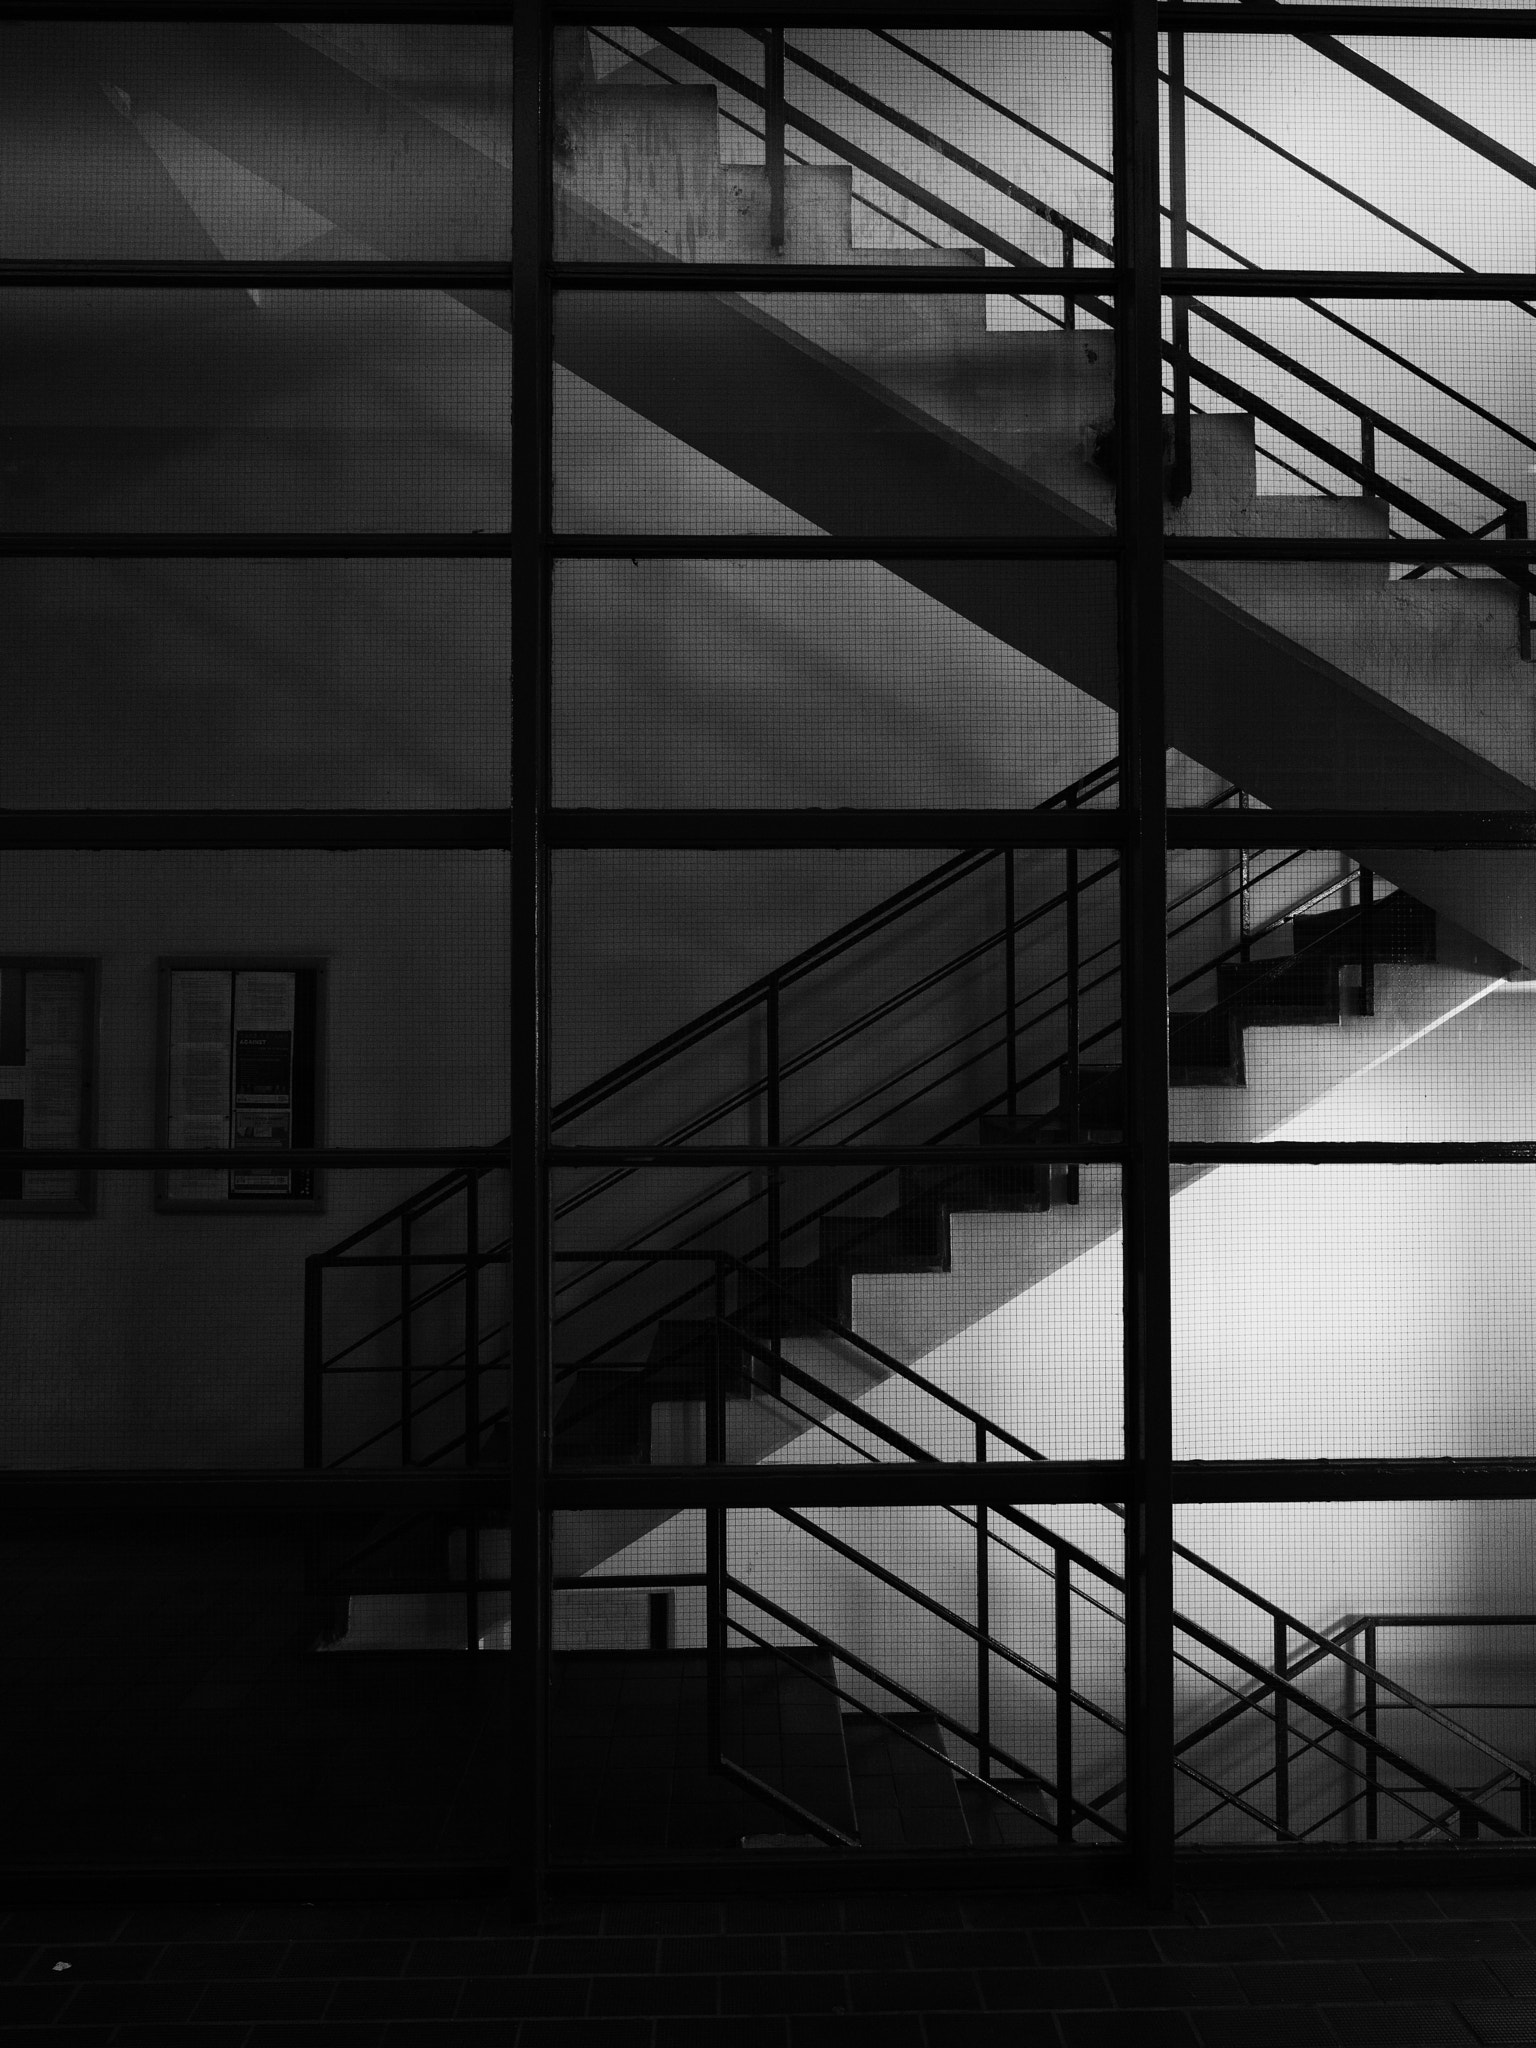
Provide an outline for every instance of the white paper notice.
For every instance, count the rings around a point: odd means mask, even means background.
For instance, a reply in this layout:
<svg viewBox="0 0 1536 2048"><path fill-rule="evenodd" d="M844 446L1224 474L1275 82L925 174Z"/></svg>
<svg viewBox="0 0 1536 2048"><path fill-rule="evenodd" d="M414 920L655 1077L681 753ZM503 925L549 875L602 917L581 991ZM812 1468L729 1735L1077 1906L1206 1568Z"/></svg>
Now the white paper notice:
<svg viewBox="0 0 1536 2048"><path fill-rule="evenodd" d="M173 1149L223 1149L229 1145L233 976L226 970L177 970L171 974L167 1119L167 1142ZM228 1197L228 1177L225 1169L176 1171L166 1175L166 1197L179 1201L222 1201Z"/></svg>

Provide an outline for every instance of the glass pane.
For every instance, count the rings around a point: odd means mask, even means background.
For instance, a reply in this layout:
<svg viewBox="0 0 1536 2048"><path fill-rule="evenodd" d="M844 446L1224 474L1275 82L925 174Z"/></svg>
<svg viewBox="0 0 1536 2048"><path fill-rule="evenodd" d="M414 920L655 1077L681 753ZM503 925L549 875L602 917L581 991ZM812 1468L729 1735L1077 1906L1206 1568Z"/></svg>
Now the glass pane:
<svg viewBox="0 0 1536 2048"><path fill-rule="evenodd" d="M10 672L15 680L6 748L0 751L0 802L16 807L367 808L491 806L508 801L510 620L505 566L491 561L16 561L0 562L0 601L8 623Z"/></svg>
<svg viewBox="0 0 1536 2048"><path fill-rule="evenodd" d="M1170 856L1171 1131L1178 1140L1320 1139L1415 1142L1524 1140L1536 1134L1536 1105L1528 1104L1524 1078L1536 1049L1530 971L1505 948L1532 951L1520 928L1534 868L1529 853L1384 851L1360 856L1382 870L1334 850L1266 849L1178 851Z"/></svg>
<svg viewBox="0 0 1536 2048"><path fill-rule="evenodd" d="M1522 538L1536 415L1530 397L1536 325L1524 304L1233 297L1184 300L1164 316L1170 340L1178 308L1187 324L1190 397L1187 497L1170 488L1170 529L1176 532L1317 540L1475 535ZM1374 577L1355 574L1362 586L1386 583L1386 565L1376 565ZM1164 372L1165 398L1173 402L1173 367Z"/></svg>
<svg viewBox="0 0 1536 2048"><path fill-rule="evenodd" d="M554 518L563 531L981 534L1105 537L1114 518L1114 383L1107 300L1083 300L1070 315L1061 299L923 295L571 292L561 292L555 305Z"/></svg>
<svg viewBox="0 0 1536 2048"><path fill-rule="evenodd" d="M635 562L561 562L554 578L555 801L577 805L1040 805L1096 767L1109 782L1117 746L1113 568L1102 564Z"/></svg>
<svg viewBox="0 0 1536 2048"><path fill-rule="evenodd" d="M1442 113L1519 157L1529 153L1528 106L1536 72L1529 42L1420 37L1316 38L1191 34L1184 37L1190 263L1207 268L1234 261L1276 268L1523 269L1536 222L1536 195L1506 168L1469 148L1434 118Z"/></svg>
<svg viewBox="0 0 1536 2048"><path fill-rule="evenodd" d="M1506 1845L1530 1836L1536 1625L1530 1577L1534 1508L1525 1501L1184 1506L1176 1511L1175 1603L1178 1613L1176 1813L1185 1846L1456 1845L1473 1839Z"/></svg>
<svg viewBox="0 0 1536 2048"><path fill-rule="evenodd" d="M510 29L487 26L431 26L119 23L103 21L8 24L0 34L0 157L8 203L0 222L0 249L6 257L285 260L376 258L500 260L510 234Z"/></svg>
<svg viewBox="0 0 1536 2048"><path fill-rule="evenodd" d="M1187 564L1169 569L1164 587L1169 738L1214 778L1181 800L1203 801L1224 787L1240 787L1265 808L1526 810L1536 804L1536 769L1527 732L1528 665L1521 651L1520 593L1503 577L1388 576L1385 564Z"/></svg>
<svg viewBox="0 0 1536 2048"><path fill-rule="evenodd" d="M1105 263L1112 238L1110 52L1104 40L1088 34L940 30L874 31L809 25L783 36L784 166L781 221L776 219L765 145L766 33L758 28L598 28L557 33L556 253L584 260L879 261Z"/></svg>
<svg viewBox="0 0 1536 2048"><path fill-rule="evenodd" d="M1063 1075L1074 1061L1115 1061L1119 1043L1118 870L1108 852L1017 851L699 854L586 852L556 855L552 883L552 1077L555 1127L568 1142L764 1143L771 1113L783 1143L980 1143L978 1119L1013 1118L1019 1135L1059 1126ZM770 1110L771 1033L777 1041L777 1109Z"/></svg>
<svg viewBox="0 0 1536 2048"><path fill-rule="evenodd" d="M1528 1258L1536 1179L1524 1166L1351 1164L1323 1166L1228 1166L1178 1171L1171 1219L1176 1456L1193 1458L1524 1457L1536 1448L1525 1388L1528 1331L1535 1311Z"/></svg>
<svg viewBox="0 0 1536 2048"><path fill-rule="evenodd" d="M75 1224L47 1214L8 1216L3 1308L12 1363L0 1390L0 1425L10 1465L20 1470L253 1468L450 1469L507 1462L507 1333L508 1190L505 1173L415 1170L328 1168L316 1174L319 1200L297 1207L225 1202L216 1209L166 1211L150 1172L99 1171L92 1214ZM465 1374L465 1355L479 1357L477 1374Z"/></svg>
<svg viewBox="0 0 1536 2048"><path fill-rule="evenodd" d="M1123 1646L1120 1524L1105 1510L988 1511L986 1585L978 1582L976 1510L957 1508L730 1511L719 1522L722 1634L716 1659L708 1651L709 1566L703 1513L608 1512L563 1517L555 1541L551 1836L559 1861L604 1862L661 1855L730 1855L827 1844L878 1853L1113 1844L1123 1834Z"/></svg>
<svg viewBox="0 0 1536 2048"><path fill-rule="evenodd" d="M415 1557L407 1564L379 1550L378 1517L356 1510L315 1517L234 1511L117 1511L108 1522L81 1518L78 1509L32 1511L24 1529L9 1520L0 1539L0 1633L8 1727L25 1747L29 1769L8 1775L0 1805L10 1853L31 1867L295 1868L439 1861L492 1864L504 1859L512 1761L506 1737L511 1659L463 1655L464 1573L451 1591L452 1517L408 1516ZM349 1655L348 1585L413 1569L436 1571L459 1614L458 1656L432 1645L398 1643L390 1656Z"/></svg>
<svg viewBox="0 0 1536 2048"><path fill-rule="evenodd" d="M1119 1456L1123 1293L1119 1171L1110 1167L916 1165L894 1168L655 1170L600 1169L558 1175L553 1190L554 1457L558 1466L694 1465L721 1453L730 1464L849 1464Z"/></svg>
<svg viewBox="0 0 1536 2048"><path fill-rule="evenodd" d="M501 530L509 521L509 338L506 294L480 293L472 307L443 292L105 290L17 289L0 296L0 343L9 367L0 414L7 482L0 517L8 530Z"/></svg>

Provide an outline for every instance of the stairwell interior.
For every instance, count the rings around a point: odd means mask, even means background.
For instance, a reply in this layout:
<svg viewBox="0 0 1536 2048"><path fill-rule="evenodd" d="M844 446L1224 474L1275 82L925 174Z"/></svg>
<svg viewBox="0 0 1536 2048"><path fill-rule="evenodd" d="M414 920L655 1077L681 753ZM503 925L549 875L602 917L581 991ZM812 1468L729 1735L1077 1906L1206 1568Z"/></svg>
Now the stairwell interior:
<svg viewBox="0 0 1536 2048"><path fill-rule="evenodd" d="M1124 1877L1183 1855L1397 1870L1520 1855L1536 1824L1530 1228L1536 941L1528 480L1535 463L1529 31L1362 35L1103 14L1035 26L558 23L534 6L516 24L0 23L17 195L0 262L17 369L5 406L4 580L28 689L0 782L22 824L0 996L24 1012L6 1213L20 1370L6 1402L11 1658L40 1775L6 1794L27 1867L532 1869L571 1885L708 1868L728 1882ZM287 1201L174 1199L175 1103L160 973L324 969L317 1150L236 1099L221 1142L257 1129ZM48 1049L45 978L90 965L94 1026ZM1160 407L1130 353L1137 294L1161 262ZM1127 142L1159 124L1161 189L1137 216ZM543 134L517 139L519 76L545 91ZM1162 631L1135 643L1150 574Z"/></svg>

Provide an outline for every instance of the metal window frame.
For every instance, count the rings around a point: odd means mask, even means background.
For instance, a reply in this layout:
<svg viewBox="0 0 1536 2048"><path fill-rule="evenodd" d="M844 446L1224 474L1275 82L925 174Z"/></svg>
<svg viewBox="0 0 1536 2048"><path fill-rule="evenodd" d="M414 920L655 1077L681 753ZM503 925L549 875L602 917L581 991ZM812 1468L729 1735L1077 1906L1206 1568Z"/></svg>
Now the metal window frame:
<svg viewBox="0 0 1536 2048"><path fill-rule="evenodd" d="M513 514L508 534L1 534L0 554L18 557L477 557L507 561L514 626L511 689L517 728L508 811L10 811L0 814L0 845L13 849L445 847L505 851L512 865L511 956L532 966L513 991L513 1134L508 1148L335 1147L264 1156L313 1167L500 1165L513 1177L513 1461L510 1473L451 1476L8 1472L0 1482L0 1518L64 1509L84 1517L236 1499L283 1512L378 1499L508 1512L513 1530L513 1637L527 1646L509 1740L527 1763L509 1822L509 1864L519 1908L536 1910L545 1877L544 1757L549 1628L548 1520L555 1511L639 1500L678 1507L777 1500L1123 1500L1135 1510L1126 1552L1133 1874L1153 1892L1168 1892L1176 1870L1172 1828L1172 1516L1175 1502L1536 1498L1536 1460L1177 1461L1172 1454L1167 1167L1172 1163L1536 1163L1536 1145L1188 1145L1168 1141L1163 883L1169 848L1216 845L1536 846L1536 811L1485 813L1169 812L1163 786L1162 565L1179 559L1536 561L1536 543L1295 543L1176 539L1163 533L1159 335L1163 299L1181 294L1493 299L1536 296L1536 274L1164 271L1160 265L1157 39L1164 31L1536 39L1536 12L1377 7L1161 5L1145 0L1078 9L845 4L829 11L720 5L622 12L627 22L1011 27L1112 31L1118 263L1098 272L1022 272L1032 290L1088 287L1114 298L1125 447L1121 526L1111 540L1069 545L992 536L786 538L555 534L550 495L552 315L558 289L999 290L1012 272L965 280L887 268L562 265L552 260L550 39L555 26L588 22L596 10L558 0L513 0L514 232L510 264L0 263L0 285L306 289L510 289L513 369ZM562 846L961 846L1110 844L1121 850L1129 1111L1123 1145L1078 1147L1073 1157L1116 1160L1125 1172L1125 1460L887 1469L877 1472L653 1470L625 1480L550 1472L546 1372L547 1174L599 1153L549 1142L549 855ZM587 812L555 809L550 784L550 582L555 561L608 555L769 559L1101 559L1116 562L1125 784L1120 809L1043 822L1028 813ZM153 22L283 21L293 10L279 0L172 0L115 6L92 0L0 0L0 24L98 19ZM505 24L505 0L314 0L315 21ZM185 1162L166 1148L88 1147L27 1158L100 1171L145 1171ZM1199 1864L1275 1880L1281 1865L1269 1850ZM1081 1881L1084 1858L1022 1858L1056 1883ZM975 1868L913 1862L908 1879L977 1882ZM816 1882L818 1866L787 1864L785 1882ZM1367 1882L1391 1875L1388 1856L1371 1856ZM1123 1877L1124 1858L1093 1863Z"/></svg>

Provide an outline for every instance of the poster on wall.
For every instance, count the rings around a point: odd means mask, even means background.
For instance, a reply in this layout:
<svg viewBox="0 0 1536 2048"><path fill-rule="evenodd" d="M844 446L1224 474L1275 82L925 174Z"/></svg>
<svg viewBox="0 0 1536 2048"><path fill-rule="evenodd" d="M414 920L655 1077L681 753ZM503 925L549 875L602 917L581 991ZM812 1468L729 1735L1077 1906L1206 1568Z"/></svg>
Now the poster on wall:
<svg viewBox="0 0 1536 2048"><path fill-rule="evenodd" d="M251 1155L250 1162L203 1169L192 1164L167 1172L159 1186L162 1201L203 1206L314 1199L315 1174L274 1166L260 1156L309 1145L314 1141L316 969L307 968L187 967L166 969L165 1046L166 1143L186 1152L217 1149Z"/></svg>
<svg viewBox="0 0 1536 2048"><path fill-rule="evenodd" d="M241 971L234 976L232 1068L232 1147L255 1151L290 1149L293 1138L295 994L297 978L293 972ZM289 1171L241 1167L229 1174L229 1193L232 1198L288 1197L294 1193L293 1176Z"/></svg>
<svg viewBox="0 0 1536 2048"><path fill-rule="evenodd" d="M194 1151L228 1147L231 1068L232 979L227 970L180 970L170 976L167 1142L172 1149ZM222 1170L177 1170L166 1175L165 1196L172 1201L222 1201L228 1194L227 1174Z"/></svg>

